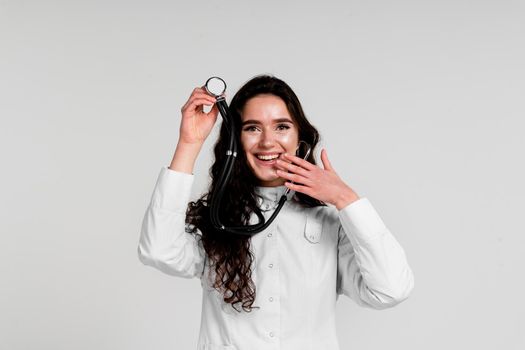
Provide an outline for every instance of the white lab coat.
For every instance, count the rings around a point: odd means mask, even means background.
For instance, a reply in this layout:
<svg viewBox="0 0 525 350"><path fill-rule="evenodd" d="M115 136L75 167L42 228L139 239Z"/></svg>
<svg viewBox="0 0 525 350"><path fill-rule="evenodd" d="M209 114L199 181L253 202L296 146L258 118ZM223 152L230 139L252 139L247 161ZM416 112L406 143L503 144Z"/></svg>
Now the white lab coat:
<svg viewBox="0 0 525 350"><path fill-rule="evenodd" d="M251 248L255 257L252 275L256 288L256 299L253 305L261 307L249 313L236 311L222 300L222 296L212 288L208 275L209 263L201 242L185 230L185 214L190 197L194 175L175 171L162 167L143 221L138 249L139 258L144 264L152 266L168 274L187 278L200 277L203 290L201 324L197 350L319 350L339 350L335 322L335 307L338 296L343 293L360 305L378 309L392 307L407 298L413 287L413 274L407 262L404 251L385 225L367 198L363 197L340 210L330 206L305 208L293 199L286 202L280 213L268 228L251 238ZM265 218L269 218L286 187L255 187L262 198L259 203ZM254 214L253 223L258 222Z"/></svg>

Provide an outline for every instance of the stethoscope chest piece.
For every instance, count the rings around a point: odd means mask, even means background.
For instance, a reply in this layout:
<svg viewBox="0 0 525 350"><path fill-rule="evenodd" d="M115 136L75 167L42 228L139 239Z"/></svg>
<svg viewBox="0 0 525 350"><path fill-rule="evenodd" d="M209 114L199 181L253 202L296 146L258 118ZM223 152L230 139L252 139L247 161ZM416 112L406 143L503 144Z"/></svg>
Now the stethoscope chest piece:
<svg viewBox="0 0 525 350"><path fill-rule="evenodd" d="M226 86L227 88L225 81L219 77L211 77L206 81L205 86L205 88L207 92L211 95L215 97L218 97L222 95L226 90Z"/></svg>

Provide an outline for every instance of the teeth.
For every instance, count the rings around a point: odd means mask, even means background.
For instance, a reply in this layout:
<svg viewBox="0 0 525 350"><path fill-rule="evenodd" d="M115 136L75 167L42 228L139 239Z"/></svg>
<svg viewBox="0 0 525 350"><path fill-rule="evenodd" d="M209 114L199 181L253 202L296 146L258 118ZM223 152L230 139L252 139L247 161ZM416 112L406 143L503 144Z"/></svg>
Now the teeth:
<svg viewBox="0 0 525 350"><path fill-rule="evenodd" d="M276 155L270 155L268 156L260 155L256 156L260 159L265 160L270 160L278 158L279 155L278 154Z"/></svg>

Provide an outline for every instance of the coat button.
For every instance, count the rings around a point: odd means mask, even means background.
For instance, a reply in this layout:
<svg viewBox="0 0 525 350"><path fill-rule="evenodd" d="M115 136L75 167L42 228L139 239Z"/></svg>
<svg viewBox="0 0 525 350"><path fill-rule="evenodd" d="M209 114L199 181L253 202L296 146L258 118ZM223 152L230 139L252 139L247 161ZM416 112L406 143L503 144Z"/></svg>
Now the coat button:
<svg viewBox="0 0 525 350"><path fill-rule="evenodd" d="M273 268L273 264L271 262L268 266L269 268Z"/></svg>
<svg viewBox="0 0 525 350"><path fill-rule="evenodd" d="M268 235L266 236L271 237L272 235L272 233L268 233Z"/></svg>
<svg viewBox="0 0 525 350"><path fill-rule="evenodd" d="M272 332L270 332L269 335L270 337L274 337L274 333Z"/></svg>
<svg viewBox="0 0 525 350"><path fill-rule="evenodd" d="M273 302L273 297L270 297L269 300L271 302Z"/></svg>

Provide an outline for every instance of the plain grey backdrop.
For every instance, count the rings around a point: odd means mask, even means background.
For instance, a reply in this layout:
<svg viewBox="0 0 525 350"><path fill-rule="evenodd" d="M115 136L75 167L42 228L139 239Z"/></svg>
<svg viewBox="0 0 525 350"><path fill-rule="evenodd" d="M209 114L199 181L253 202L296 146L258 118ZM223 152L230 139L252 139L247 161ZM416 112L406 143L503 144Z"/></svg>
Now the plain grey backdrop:
<svg viewBox="0 0 525 350"><path fill-rule="evenodd" d="M406 251L417 281L411 298L395 308L382 311L363 309L342 295L336 309L341 349L525 349L524 196L525 5L523 1L412 0L350 1L28 1L0 0L0 150L1 160L0 349L194 349L200 325L201 289L199 281L170 277L140 263L136 254L141 222L160 168L169 164L177 143L181 109L194 87L202 85L209 76L218 75L227 80L229 97L247 80L260 73L270 73L288 82L302 101L306 114L322 133L322 144L339 175L360 195L368 197ZM194 199L206 189L217 128L206 143L195 168Z"/></svg>

